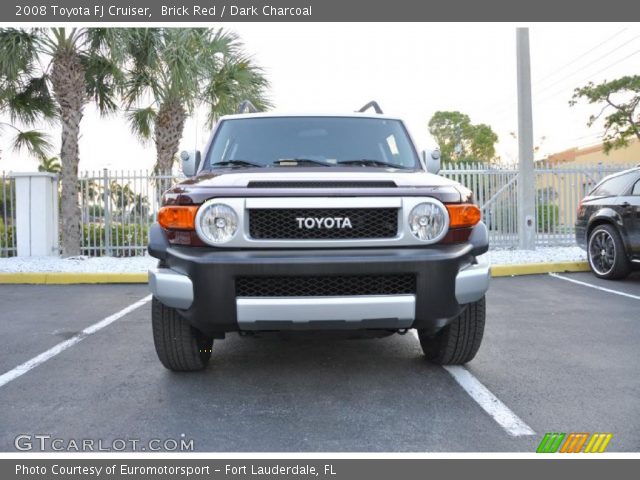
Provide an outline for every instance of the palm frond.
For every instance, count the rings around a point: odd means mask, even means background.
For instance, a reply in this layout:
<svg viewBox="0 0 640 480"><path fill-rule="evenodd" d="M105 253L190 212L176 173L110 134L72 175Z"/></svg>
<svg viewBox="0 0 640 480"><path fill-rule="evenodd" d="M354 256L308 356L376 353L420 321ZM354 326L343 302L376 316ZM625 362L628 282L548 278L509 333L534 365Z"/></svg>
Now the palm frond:
<svg viewBox="0 0 640 480"><path fill-rule="evenodd" d="M153 126L157 116L157 111L152 107L149 107L132 110L127 113L127 118L130 129L140 140L147 141L152 138L153 132Z"/></svg>
<svg viewBox="0 0 640 480"><path fill-rule="evenodd" d="M25 148L29 154L38 158L49 156L53 148L49 136L45 133L35 130L29 130L27 131L18 131L12 142L12 147L15 151L19 151Z"/></svg>
<svg viewBox="0 0 640 480"><path fill-rule="evenodd" d="M116 64L122 64L127 60L128 38L128 29L124 28L97 28L94 27L86 29L87 47L88 51L95 52L108 57Z"/></svg>
<svg viewBox="0 0 640 480"><path fill-rule="evenodd" d="M88 97L93 99L102 114L107 114L116 111L118 107L117 100L117 94L120 86L124 79L124 76L117 63L105 56L91 52L91 53L80 56L85 70L85 80Z"/></svg>
<svg viewBox="0 0 640 480"><path fill-rule="evenodd" d="M0 83L5 87L18 84L33 73L37 65L37 60L41 38L37 32L22 29L8 28L0 28Z"/></svg>
<svg viewBox="0 0 640 480"><path fill-rule="evenodd" d="M175 100L181 101L188 111L192 111L197 99L199 91L199 83L201 68L197 54L205 39L201 29L176 28L178 29L165 29L164 47L161 53L161 57L166 75L165 90L168 101Z"/></svg>
<svg viewBox="0 0 640 480"><path fill-rule="evenodd" d="M38 166L38 172L46 172L60 174L62 169L62 166L58 157L42 157Z"/></svg>
<svg viewBox="0 0 640 480"><path fill-rule="evenodd" d="M3 110L8 111L11 121L31 126L42 120L53 120L57 115L57 110L56 103L49 89L49 83L47 75L41 75L43 76L30 78L24 87L17 91L6 91L0 94L0 97L7 97L0 101Z"/></svg>
<svg viewBox="0 0 640 480"><path fill-rule="evenodd" d="M222 115L235 113L238 104L244 100L249 100L260 110L270 109L272 105L265 93L270 84L260 68L252 64L251 60L246 57L233 57L225 60L222 66L210 76L203 92L203 98L208 106L208 114L207 121L210 126Z"/></svg>

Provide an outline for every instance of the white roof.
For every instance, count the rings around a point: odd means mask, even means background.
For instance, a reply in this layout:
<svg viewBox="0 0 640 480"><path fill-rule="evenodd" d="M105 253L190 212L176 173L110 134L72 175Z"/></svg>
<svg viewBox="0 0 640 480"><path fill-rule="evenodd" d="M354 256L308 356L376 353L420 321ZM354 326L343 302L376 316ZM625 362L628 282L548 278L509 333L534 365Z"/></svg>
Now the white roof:
<svg viewBox="0 0 640 480"><path fill-rule="evenodd" d="M259 112L257 113L248 113L228 115L221 117L220 120L226 120L248 118L271 118L294 117L329 117L352 118L368 118L377 119L402 120L400 117L389 115L364 112L358 112L346 113L342 112L338 113L287 113L263 112Z"/></svg>

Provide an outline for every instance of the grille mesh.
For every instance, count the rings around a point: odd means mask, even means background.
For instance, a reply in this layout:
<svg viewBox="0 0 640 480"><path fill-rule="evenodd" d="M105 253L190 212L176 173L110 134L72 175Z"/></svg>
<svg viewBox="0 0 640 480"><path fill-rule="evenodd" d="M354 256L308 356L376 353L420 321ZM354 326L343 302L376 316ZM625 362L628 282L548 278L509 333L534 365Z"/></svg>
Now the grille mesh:
<svg viewBox="0 0 640 480"><path fill-rule="evenodd" d="M393 275L336 276L290 276L240 277L236 278L236 295L240 297L258 297L333 296L374 295L385 295L414 294L416 290L416 280L413 274Z"/></svg>
<svg viewBox="0 0 640 480"><path fill-rule="evenodd" d="M381 208L371 209L363 208L361 209L255 209L249 210L249 234L254 239L361 239L392 238L397 235L398 221L398 210L394 208ZM349 218L352 228L335 228L316 227L310 228L300 227L299 218L337 218Z"/></svg>
<svg viewBox="0 0 640 480"><path fill-rule="evenodd" d="M252 181L248 183L248 188L395 188L396 186L395 182L391 181Z"/></svg>

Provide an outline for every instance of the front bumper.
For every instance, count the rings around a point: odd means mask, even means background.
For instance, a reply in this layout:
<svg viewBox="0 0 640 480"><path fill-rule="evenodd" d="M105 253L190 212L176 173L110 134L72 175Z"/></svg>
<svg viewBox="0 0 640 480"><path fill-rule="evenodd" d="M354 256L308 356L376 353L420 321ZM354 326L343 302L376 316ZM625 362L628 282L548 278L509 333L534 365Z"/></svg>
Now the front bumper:
<svg viewBox="0 0 640 480"><path fill-rule="evenodd" d="M415 328L437 331L462 311L464 305L480 299L488 289L490 274L489 264L477 263L472 244L439 245L422 248L320 250L236 251L189 247L168 247L164 253L160 267L149 271L149 283L153 295L166 305L177 309L195 327L212 336L219 336L225 332L241 330L324 329L350 329L375 328L392 329ZM242 276L358 275L401 274L412 273L416 278L416 292L412 295L386 295L283 297L236 297L235 278Z"/></svg>

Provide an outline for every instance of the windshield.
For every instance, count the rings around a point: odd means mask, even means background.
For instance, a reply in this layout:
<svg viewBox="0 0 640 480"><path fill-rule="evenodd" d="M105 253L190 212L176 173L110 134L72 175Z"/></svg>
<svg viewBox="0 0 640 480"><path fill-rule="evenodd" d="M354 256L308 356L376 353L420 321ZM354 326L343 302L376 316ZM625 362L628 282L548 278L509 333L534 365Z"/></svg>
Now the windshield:
<svg viewBox="0 0 640 480"><path fill-rule="evenodd" d="M320 166L397 168L417 170L419 164L415 150L402 123L397 120L366 118L320 117L265 117L225 120L220 124L208 153L206 164L212 168L226 167L237 168L256 166L266 167L291 166L316 167Z"/></svg>

